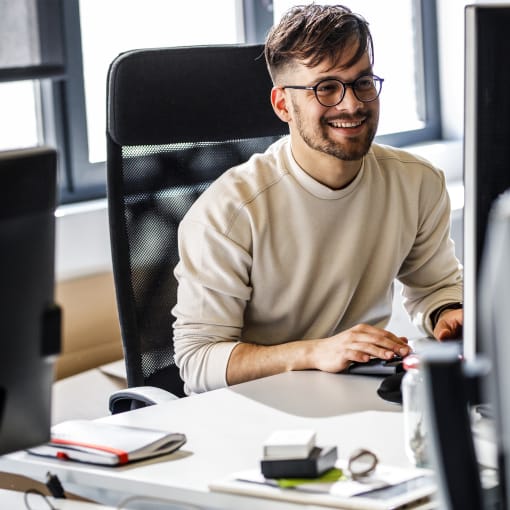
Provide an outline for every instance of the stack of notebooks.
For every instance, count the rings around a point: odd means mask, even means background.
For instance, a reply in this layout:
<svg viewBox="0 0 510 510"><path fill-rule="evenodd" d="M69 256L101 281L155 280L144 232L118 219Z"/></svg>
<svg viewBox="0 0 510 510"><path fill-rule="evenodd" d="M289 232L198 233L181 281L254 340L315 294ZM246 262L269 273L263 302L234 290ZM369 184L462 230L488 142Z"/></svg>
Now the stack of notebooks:
<svg viewBox="0 0 510 510"><path fill-rule="evenodd" d="M337 459L337 448L333 446L321 448L316 445L316 433L312 430L300 430L283 430L275 431L265 442L263 446L263 458L261 462L261 470L266 478L308 478L316 478L328 470L333 468Z"/></svg>

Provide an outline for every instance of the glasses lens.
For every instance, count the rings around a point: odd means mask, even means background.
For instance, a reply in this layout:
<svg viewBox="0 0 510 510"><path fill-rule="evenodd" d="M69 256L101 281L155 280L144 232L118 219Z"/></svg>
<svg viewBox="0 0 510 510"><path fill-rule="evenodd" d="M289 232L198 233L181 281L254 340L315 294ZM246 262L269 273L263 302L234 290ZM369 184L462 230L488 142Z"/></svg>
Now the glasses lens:
<svg viewBox="0 0 510 510"><path fill-rule="evenodd" d="M372 452L368 450L361 450L352 454L349 460L348 468L353 478L366 476L372 473L375 469L377 465L378 461L376 455Z"/></svg>
<svg viewBox="0 0 510 510"><path fill-rule="evenodd" d="M378 96L380 92L381 86L381 81L373 76L362 76L355 81L353 85L356 96L361 101L367 102L375 100Z"/></svg>
<svg viewBox="0 0 510 510"><path fill-rule="evenodd" d="M318 83L316 87L316 95L319 102L324 106L334 106L339 103L342 97L344 92L344 88L342 83L336 80L325 80Z"/></svg>

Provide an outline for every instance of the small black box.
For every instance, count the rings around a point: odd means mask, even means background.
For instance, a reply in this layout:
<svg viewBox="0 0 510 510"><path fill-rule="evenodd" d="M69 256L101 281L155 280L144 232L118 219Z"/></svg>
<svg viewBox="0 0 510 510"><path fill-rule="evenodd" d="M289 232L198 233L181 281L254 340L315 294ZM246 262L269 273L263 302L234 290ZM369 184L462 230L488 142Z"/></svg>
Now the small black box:
<svg viewBox="0 0 510 510"><path fill-rule="evenodd" d="M314 447L307 458L296 459L261 460L261 470L263 475L267 478L316 478L320 476L325 472L334 467L337 459L337 446L331 446L327 447Z"/></svg>

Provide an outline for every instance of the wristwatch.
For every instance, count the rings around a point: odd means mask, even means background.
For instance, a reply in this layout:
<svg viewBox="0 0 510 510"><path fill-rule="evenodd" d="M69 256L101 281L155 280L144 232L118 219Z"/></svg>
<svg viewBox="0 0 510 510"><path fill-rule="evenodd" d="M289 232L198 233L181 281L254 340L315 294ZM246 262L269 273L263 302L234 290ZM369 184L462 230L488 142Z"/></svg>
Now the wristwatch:
<svg viewBox="0 0 510 510"><path fill-rule="evenodd" d="M435 328L436 325L442 312L446 310L451 310L462 309L463 307L463 303L459 302L452 302L441 306L433 311L430 315L430 319L432 324L432 328Z"/></svg>

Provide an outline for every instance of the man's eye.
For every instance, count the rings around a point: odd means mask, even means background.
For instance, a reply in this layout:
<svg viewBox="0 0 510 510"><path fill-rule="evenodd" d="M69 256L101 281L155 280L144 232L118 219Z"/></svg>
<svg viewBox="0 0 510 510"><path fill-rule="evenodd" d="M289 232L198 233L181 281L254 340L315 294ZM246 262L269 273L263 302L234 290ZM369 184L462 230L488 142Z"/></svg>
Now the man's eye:
<svg viewBox="0 0 510 510"><path fill-rule="evenodd" d="M357 89L362 90L366 90L370 89L374 87L374 82L373 78L369 77L363 77L357 80L356 79L355 85Z"/></svg>
<svg viewBox="0 0 510 510"><path fill-rule="evenodd" d="M339 89L340 85L336 82L324 82L326 83L321 83L317 88L317 92L321 94L329 94L336 93Z"/></svg>

